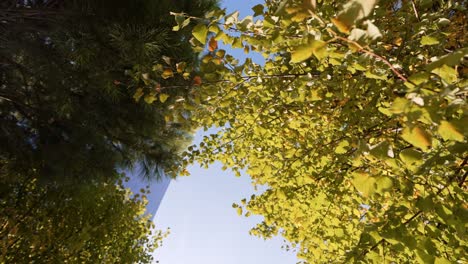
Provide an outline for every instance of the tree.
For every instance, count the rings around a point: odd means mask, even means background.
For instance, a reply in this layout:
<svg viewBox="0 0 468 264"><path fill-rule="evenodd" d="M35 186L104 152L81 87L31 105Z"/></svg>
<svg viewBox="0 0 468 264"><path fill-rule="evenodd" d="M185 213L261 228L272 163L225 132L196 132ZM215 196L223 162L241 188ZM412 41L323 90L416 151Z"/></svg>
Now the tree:
<svg viewBox="0 0 468 264"><path fill-rule="evenodd" d="M171 110L166 106L177 99L186 97L190 89L172 89L159 96L159 85L189 83L184 77L167 79L170 67L180 60L190 63L196 63L196 54L184 40L190 33L189 29L176 33L171 31L172 26L167 21L170 11L184 11L202 14L215 5L214 1L142 1L8 1L0 12L5 22L0 29L0 108L1 124L0 135L2 164L14 171L36 169L48 178L56 179L84 179L81 177L118 177L117 168L132 167L136 162L146 176L159 175L161 169L174 176L180 170L180 152L190 139L192 127L188 122L169 122L164 118ZM133 93L144 90L153 92L144 98L146 102L160 101L150 106ZM149 83L149 76L158 80Z"/></svg>
<svg viewBox="0 0 468 264"><path fill-rule="evenodd" d="M251 176L254 186L268 186L266 191L234 205L240 214L260 214L266 219L250 232L266 238L278 234L284 236L303 261L309 263L443 263L466 262L466 228L467 210L466 177L468 173L467 122L467 49L466 45L467 1L387 1L351 0L343 4L333 1L269 1L253 7L254 15L240 19L237 12L226 15L224 10L214 11L203 17L174 14L180 28L188 21L195 21L192 41L198 50L207 44L209 50L200 66L201 76L194 100L201 103L192 117L205 129L214 126L222 128L218 133L205 137L200 145L190 147L185 163L197 160L206 165L216 160L238 173L243 169ZM243 64L217 47L218 40L248 53L256 50L267 60L263 66L248 59ZM174 104L174 109L187 106Z"/></svg>
<svg viewBox="0 0 468 264"><path fill-rule="evenodd" d="M201 15L216 5L216 1L115 1L9 0L0 2L0 242L0 263L7 263L151 263L151 252L161 241L163 234L154 230L149 216L144 214L146 197L141 194L133 195L122 187L120 171L137 165L146 177L159 177L164 170L168 176L175 176L181 169L181 151L191 138L192 124L183 118L168 120L167 115L174 113L168 106L189 96L191 89L164 89L159 87L191 83L190 74L167 79L173 75L172 66L178 71L197 63L197 54L185 40L190 34L190 27L176 33L171 31L172 25L168 23L169 11L192 12ZM176 64L183 59L186 64ZM150 93L142 97L144 91Z"/></svg>
<svg viewBox="0 0 468 264"><path fill-rule="evenodd" d="M0 263L28 263L32 262L53 263L152 263L152 251L159 246L165 234L160 231L155 230L150 216L145 214L146 198L144 193L132 196L130 191L123 188L122 182L118 186L113 182L97 182L85 185L53 185L44 186L38 184L37 179L26 178L22 175L7 175L16 178L14 182L2 185L0 192L2 199L0 203L0 235L2 239L0 245Z"/></svg>

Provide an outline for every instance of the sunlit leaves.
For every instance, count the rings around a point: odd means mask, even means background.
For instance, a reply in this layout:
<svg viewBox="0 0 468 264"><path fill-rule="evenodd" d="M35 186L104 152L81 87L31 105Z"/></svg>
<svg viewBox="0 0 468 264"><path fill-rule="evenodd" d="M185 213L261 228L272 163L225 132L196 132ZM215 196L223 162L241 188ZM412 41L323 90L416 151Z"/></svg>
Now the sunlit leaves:
<svg viewBox="0 0 468 264"><path fill-rule="evenodd" d="M169 69L165 69L162 73L161 76L163 79L167 79L173 77L174 75L173 71L172 70L168 68Z"/></svg>
<svg viewBox="0 0 468 264"><path fill-rule="evenodd" d="M439 42L436 38L429 36L423 36L421 39L421 44L422 46L426 46L435 45L439 43Z"/></svg>
<svg viewBox="0 0 468 264"><path fill-rule="evenodd" d="M192 33L196 40L197 39L200 43L204 44L206 43L206 39L208 32L208 28L203 24L197 24L193 29Z"/></svg>
<svg viewBox="0 0 468 264"><path fill-rule="evenodd" d="M303 61L309 58L313 55L319 59L323 59L326 55L326 43L322 41L318 40L310 39L308 43L295 48L291 54L291 62L296 63Z"/></svg>
<svg viewBox="0 0 468 264"><path fill-rule="evenodd" d="M445 140L454 140L462 142L464 139L464 137L462 133L454 125L449 122L445 121L441 121L441 123L438 128L438 132L442 137Z"/></svg>
<svg viewBox="0 0 468 264"><path fill-rule="evenodd" d="M164 93L160 94L159 95L159 99L161 103L164 103L169 97L169 95Z"/></svg>
<svg viewBox="0 0 468 264"><path fill-rule="evenodd" d="M402 132L401 136L404 140L413 145L423 150L423 151L427 151L430 146L432 145L431 136L431 135L418 126L415 126L411 127L406 127Z"/></svg>
<svg viewBox="0 0 468 264"><path fill-rule="evenodd" d="M252 177L253 185L264 191L235 208L242 214L248 212L261 215L266 219L250 232L268 238L279 233L297 248L299 257L308 263L339 262L413 262L431 252L434 260L447 258L454 261L464 249L454 225L445 223L460 223L451 212L462 209L463 178L461 174L466 173L466 148L463 124L466 107L465 76L462 72L465 48L447 49L442 32L428 21L439 21L446 12L418 13L425 19L417 22L412 5L393 6L387 3L354 0L347 3L337 12L335 3L323 1L312 7L305 6L315 1L268 3L254 8L254 12L263 16L257 23L250 16L242 20L237 12L223 17L225 23L214 22L207 28L214 28L215 39L248 51L261 51L266 61L264 65L258 65L249 58L243 64L222 50L210 50L203 63L200 104L194 118L203 127L221 126L220 131L208 137L189 157L206 165L216 160L237 172L244 170ZM441 235L455 243L450 245L440 242ZM432 197L433 208L429 208L427 197ZM423 36L428 36L440 42L428 39ZM448 257L441 251L450 252Z"/></svg>
<svg viewBox="0 0 468 264"><path fill-rule="evenodd" d="M161 231L155 230L150 215L145 215L145 207L147 202L144 197L145 190L138 194L134 195L123 187L122 183L108 182L66 185L58 187L40 185L36 179L24 179L17 177L14 181L3 182L2 186L10 188L10 193L6 194L6 199L2 204L0 218L2 241L0 245L0 261L7 263L27 263L31 262L46 263L52 263L58 260L77 263L101 262L152 263L153 258L152 253L159 245L165 235ZM18 196L20 190L27 191L28 195Z"/></svg>
<svg viewBox="0 0 468 264"><path fill-rule="evenodd" d="M350 0L343 6L343 10L339 13L337 17L332 19L332 21L339 31L345 33L349 33L352 27L357 21L370 15L373 9L376 2L375 0Z"/></svg>

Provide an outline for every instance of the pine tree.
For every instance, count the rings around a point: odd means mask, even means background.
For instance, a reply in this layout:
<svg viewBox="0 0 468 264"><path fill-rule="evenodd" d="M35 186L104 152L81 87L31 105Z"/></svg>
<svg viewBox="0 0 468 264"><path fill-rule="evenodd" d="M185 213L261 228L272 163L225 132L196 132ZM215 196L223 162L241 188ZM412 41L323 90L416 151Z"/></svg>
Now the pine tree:
<svg viewBox="0 0 468 264"><path fill-rule="evenodd" d="M178 96L183 98L189 93L190 89L174 89L169 92L170 97L166 103L160 102L149 105L142 102L135 102L133 95L146 81L144 76L157 74L151 69L159 63L174 64L179 61L195 62L196 57L186 39L190 31L172 32L172 20L168 11L189 12L200 15L214 5L213 1L123 1L28 1L24 4L4 3L0 11L5 25L0 30L0 113L1 119L0 140L1 144L0 155L4 168L37 170L46 177L65 179L95 177L117 177L117 168L127 168L138 163L146 176L157 175L161 168L173 174L177 171L181 147L189 140L192 127L188 122L169 123L164 118L170 111L166 106ZM189 82L182 78L171 78L170 80L160 79L164 85L185 84Z"/></svg>

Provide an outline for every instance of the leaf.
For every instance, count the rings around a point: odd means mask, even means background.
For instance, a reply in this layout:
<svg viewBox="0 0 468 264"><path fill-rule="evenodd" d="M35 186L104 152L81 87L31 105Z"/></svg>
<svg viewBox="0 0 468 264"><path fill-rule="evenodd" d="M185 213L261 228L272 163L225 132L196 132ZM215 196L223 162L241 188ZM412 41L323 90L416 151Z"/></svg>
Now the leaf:
<svg viewBox="0 0 468 264"><path fill-rule="evenodd" d="M196 40L197 40L201 43L204 44L206 43L206 39L208 32L208 28L203 24L197 24L193 29L192 33Z"/></svg>
<svg viewBox="0 0 468 264"><path fill-rule="evenodd" d="M136 102L138 102L144 93L142 88L138 88L135 93L133 97Z"/></svg>
<svg viewBox="0 0 468 264"><path fill-rule="evenodd" d="M405 149L400 152L399 156L400 158L406 166L406 168L410 171L414 172L418 170L419 166L419 165L423 163L423 157L422 153L418 151L411 148L409 149Z"/></svg>
<svg viewBox="0 0 468 264"><path fill-rule="evenodd" d="M461 142L465 141L464 140L464 135L451 123L447 121L441 121L441 123L438 128L438 132L444 140L453 140Z"/></svg>
<svg viewBox="0 0 468 264"><path fill-rule="evenodd" d="M354 177L352 181L352 183L356 189L360 192L366 197L370 196L371 195L375 192L375 184L376 182L374 178L369 176L367 173L360 172L356 172L352 174L354 175Z"/></svg>
<svg viewBox="0 0 468 264"><path fill-rule="evenodd" d="M208 50L212 52L213 51L217 49L218 47L218 43L214 37L211 37L208 45Z"/></svg>
<svg viewBox="0 0 468 264"><path fill-rule="evenodd" d="M417 126L413 126L415 127L407 127L403 129L401 136L403 139L414 146L426 151L432 146L431 138L430 134L425 131L419 127Z"/></svg>
<svg viewBox="0 0 468 264"><path fill-rule="evenodd" d="M356 22L370 15L376 3L376 0L351 0L343 6L343 10L339 13L337 17L332 19L333 24L337 27L340 32L349 34L351 28L355 25Z"/></svg>
<svg viewBox="0 0 468 264"><path fill-rule="evenodd" d="M173 77L174 75L173 71L171 69L167 68L168 69L165 69L161 75L161 76L163 79L167 79Z"/></svg>
<svg viewBox="0 0 468 264"><path fill-rule="evenodd" d="M169 95L164 93L160 93L162 94L159 94L159 99L161 103L164 103L169 97Z"/></svg>
<svg viewBox="0 0 468 264"><path fill-rule="evenodd" d="M388 159L389 157L393 157L393 152L391 148L391 146L388 141L384 141L372 147L371 148L369 152L370 154L379 159L382 160Z"/></svg>
<svg viewBox="0 0 468 264"><path fill-rule="evenodd" d="M445 258L441 257L436 257L434 263L435 264L451 264L452 262Z"/></svg>
<svg viewBox="0 0 468 264"><path fill-rule="evenodd" d="M427 46L439 44L439 42L436 38L429 36L424 36L422 37L420 42L422 46Z"/></svg>
<svg viewBox="0 0 468 264"><path fill-rule="evenodd" d="M392 178L385 176L380 176L382 177L377 177L375 181L376 189L374 190L378 193L382 193L392 188L393 184Z"/></svg>
<svg viewBox="0 0 468 264"><path fill-rule="evenodd" d="M291 55L291 62L296 63L303 61L309 58L313 55L315 55L319 60L323 58L327 55L326 47L326 43L324 41L318 40L310 40L308 43L295 48L292 52Z"/></svg>
<svg viewBox="0 0 468 264"><path fill-rule="evenodd" d="M426 72L419 72L412 75L408 78L411 82L417 85L418 85L425 82L430 79L430 74Z"/></svg>
<svg viewBox="0 0 468 264"><path fill-rule="evenodd" d="M254 12L254 17L258 16L263 15L264 6L261 4L257 4L259 5L254 5L256 6L252 7L252 9Z"/></svg>
<svg viewBox="0 0 468 264"><path fill-rule="evenodd" d="M295 48L291 53L291 62L296 63L301 62L309 58L313 55L313 52L310 46L307 44L308 45L303 45Z"/></svg>
<svg viewBox="0 0 468 264"><path fill-rule="evenodd" d="M179 62L181 63L177 63L176 66L177 72L180 73L184 72L185 68L186 68L187 64L186 62Z"/></svg>
<svg viewBox="0 0 468 264"><path fill-rule="evenodd" d="M222 49L218 50L217 50L215 54L216 56L220 58L224 58L224 57L226 53L226 51Z"/></svg>
<svg viewBox="0 0 468 264"><path fill-rule="evenodd" d="M432 71L432 72L440 76L442 80L443 80L449 84L455 83L457 80L457 71L453 68L449 66L445 65L440 66L442 67L436 68Z"/></svg>
<svg viewBox="0 0 468 264"><path fill-rule="evenodd" d="M154 94L149 94L144 97L144 100L147 104L151 104L152 103L157 99Z"/></svg>
<svg viewBox="0 0 468 264"><path fill-rule="evenodd" d="M420 249L419 249L417 250L416 251L416 256L419 263L423 264L430 263L434 263L434 257L430 255L424 251Z"/></svg>
<svg viewBox="0 0 468 264"><path fill-rule="evenodd" d="M335 149L335 153L339 154L343 154L347 152L347 147L349 146L349 142L346 140L342 140L344 141L341 141Z"/></svg>
<svg viewBox="0 0 468 264"><path fill-rule="evenodd" d="M442 65L453 66L460 64L464 56L468 55L468 46L467 48L463 48L449 54L441 57L437 60L431 63L426 66L426 70L430 72L435 69L441 67Z"/></svg>
<svg viewBox="0 0 468 264"><path fill-rule="evenodd" d="M410 101L405 98L401 97L397 97L392 104L390 110L392 113L397 114L404 113L409 106L410 105Z"/></svg>
<svg viewBox="0 0 468 264"><path fill-rule="evenodd" d="M237 207L236 210L236 211L239 216L242 215L242 208L241 207Z"/></svg>
<svg viewBox="0 0 468 264"><path fill-rule="evenodd" d="M202 84L202 80L200 76L195 76L193 79L193 85L196 86L200 86Z"/></svg>
<svg viewBox="0 0 468 264"><path fill-rule="evenodd" d="M368 20L363 24L367 25L367 35L370 39L374 40L382 37L382 35L380 31L377 26L376 26L369 20Z"/></svg>

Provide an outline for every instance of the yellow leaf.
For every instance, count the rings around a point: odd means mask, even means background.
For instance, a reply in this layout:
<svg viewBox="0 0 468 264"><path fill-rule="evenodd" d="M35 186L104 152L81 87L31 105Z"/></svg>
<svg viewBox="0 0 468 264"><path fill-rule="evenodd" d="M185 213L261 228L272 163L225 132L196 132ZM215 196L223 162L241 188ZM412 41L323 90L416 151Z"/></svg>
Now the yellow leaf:
<svg viewBox="0 0 468 264"><path fill-rule="evenodd" d="M432 146L432 140L431 135L419 127L415 126L411 128L410 127L406 127L402 132L402 133L401 137L406 141L414 146L426 151Z"/></svg>
<svg viewBox="0 0 468 264"><path fill-rule="evenodd" d="M349 34L350 33L351 25L348 25L343 22L338 19L340 18L332 18L331 20L332 22L340 32L347 34Z"/></svg>
<svg viewBox="0 0 468 264"><path fill-rule="evenodd" d="M174 76L173 71L170 69L165 69L161 75L161 76L163 79L167 79Z"/></svg>
<svg viewBox="0 0 468 264"><path fill-rule="evenodd" d="M462 133L460 133L456 127L454 125L447 121L441 121L441 123L438 128L438 132L444 140L453 140L457 141L462 142L464 141L464 137Z"/></svg>
<svg viewBox="0 0 468 264"><path fill-rule="evenodd" d="M322 59L323 58L327 55L326 44L324 41L318 40L311 40L306 44L302 45L293 50L291 54L291 62L296 63L303 61L309 58L313 55L315 55L318 59Z"/></svg>
<svg viewBox="0 0 468 264"><path fill-rule="evenodd" d="M159 94L159 99L161 103L164 103L169 97L169 95L167 94L161 93L163 94Z"/></svg>
<svg viewBox="0 0 468 264"><path fill-rule="evenodd" d="M137 103L139 101L141 97L144 93L142 88L138 88L135 93L133 97Z"/></svg>

